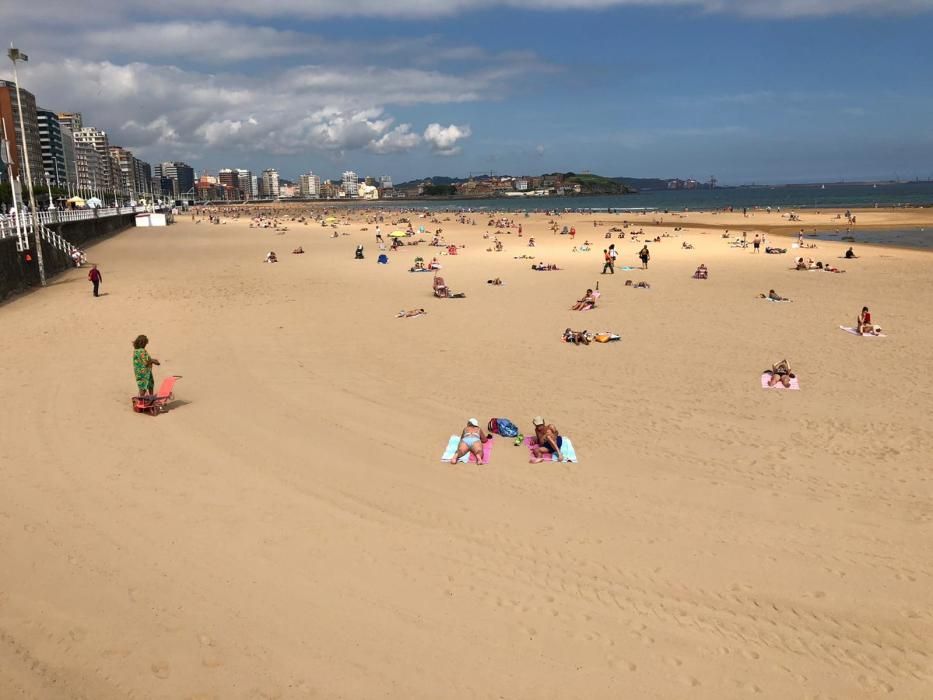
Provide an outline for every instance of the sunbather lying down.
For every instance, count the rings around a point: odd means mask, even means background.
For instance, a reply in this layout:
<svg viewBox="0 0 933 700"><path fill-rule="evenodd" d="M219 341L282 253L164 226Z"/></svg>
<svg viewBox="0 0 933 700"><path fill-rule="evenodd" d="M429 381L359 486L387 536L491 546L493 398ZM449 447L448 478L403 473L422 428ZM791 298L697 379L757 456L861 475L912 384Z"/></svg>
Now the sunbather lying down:
<svg viewBox="0 0 933 700"><path fill-rule="evenodd" d="M397 314L397 318L407 318L422 315L426 315L426 310L422 308L418 309L414 309L406 311L404 309Z"/></svg>
<svg viewBox="0 0 933 700"><path fill-rule="evenodd" d="M770 378L767 386L772 387L780 383L786 388L790 386L790 380L796 376L790 369L788 361L784 359L779 362L774 364L770 370L765 370L763 374L769 374Z"/></svg>
<svg viewBox="0 0 933 700"><path fill-rule="evenodd" d="M592 341L593 337L587 330L579 331L574 331L568 327L564 332L562 338L567 343L588 345Z"/></svg>
<svg viewBox="0 0 933 700"><path fill-rule="evenodd" d="M487 280L487 284L490 284L496 286L500 286L504 285L504 283L501 279L497 277L498 278Z"/></svg>
<svg viewBox="0 0 933 700"><path fill-rule="evenodd" d="M765 299L769 299L773 301L782 302L787 302L791 301L789 298L783 297L775 292L772 288L767 295L763 293L759 293L759 298Z"/></svg>
<svg viewBox="0 0 933 700"><path fill-rule="evenodd" d="M597 296L592 289L587 289L583 297L576 302L571 308L571 310L586 310L595 308L596 304Z"/></svg>
<svg viewBox="0 0 933 700"><path fill-rule="evenodd" d="M637 289L637 288L650 289L650 284L644 281L640 281L636 283L631 280L626 280L625 286L629 286Z"/></svg>

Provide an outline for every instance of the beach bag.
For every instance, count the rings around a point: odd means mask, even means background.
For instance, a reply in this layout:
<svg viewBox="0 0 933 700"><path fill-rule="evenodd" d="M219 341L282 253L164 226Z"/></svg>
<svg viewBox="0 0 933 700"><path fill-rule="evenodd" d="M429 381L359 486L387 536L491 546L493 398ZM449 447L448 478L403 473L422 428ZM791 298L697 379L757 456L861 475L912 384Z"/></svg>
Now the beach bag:
<svg viewBox="0 0 933 700"><path fill-rule="evenodd" d="M383 254L380 254L377 260L378 264L386 264L388 263L388 259L387 255Z"/></svg>
<svg viewBox="0 0 933 700"><path fill-rule="evenodd" d="M519 430L509 419L501 418L491 418L487 426L488 431L495 434L498 434L504 437L515 437L519 435Z"/></svg>

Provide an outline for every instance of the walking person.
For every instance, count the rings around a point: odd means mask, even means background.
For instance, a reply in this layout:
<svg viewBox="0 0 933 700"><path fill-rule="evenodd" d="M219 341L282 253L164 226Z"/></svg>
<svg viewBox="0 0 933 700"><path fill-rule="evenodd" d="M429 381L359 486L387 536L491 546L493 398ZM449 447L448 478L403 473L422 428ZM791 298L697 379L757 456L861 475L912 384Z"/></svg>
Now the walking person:
<svg viewBox="0 0 933 700"><path fill-rule="evenodd" d="M612 259L608 250L609 249L604 249L604 266L601 274L606 274L608 271L614 274L613 265Z"/></svg>
<svg viewBox="0 0 933 700"><path fill-rule="evenodd" d="M648 262L650 258L650 253L646 243L641 250L638 255L642 262L642 269L648 269Z"/></svg>
<svg viewBox="0 0 933 700"><path fill-rule="evenodd" d="M102 280L102 276L95 263L93 264L91 269L88 274L88 280L92 281L93 289L93 297L99 297L99 286Z"/></svg>
<svg viewBox="0 0 933 700"><path fill-rule="evenodd" d="M615 248L615 244L610 244L608 250L610 258L611 264L611 271L614 275L614 268L618 255L618 254Z"/></svg>

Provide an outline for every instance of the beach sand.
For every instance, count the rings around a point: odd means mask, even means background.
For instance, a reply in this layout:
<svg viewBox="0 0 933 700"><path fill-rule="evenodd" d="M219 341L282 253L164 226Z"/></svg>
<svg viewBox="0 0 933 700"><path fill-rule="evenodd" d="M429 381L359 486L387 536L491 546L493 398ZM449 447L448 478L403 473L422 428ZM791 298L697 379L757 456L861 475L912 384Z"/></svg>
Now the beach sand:
<svg viewBox="0 0 933 700"><path fill-rule="evenodd" d="M504 252L487 252L485 216L474 226L413 220L467 247L441 259L444 279L467 299L432 299L431 275L406 272L417 254L430 259L438 249L411 246L377 266L373 224L338 225L337 230L290 222L286 234L249 228L246 220L129 230L88 249L103 274L102 297L94 300L84 269L69 271L42 289L0 305L0 377L4 406L0 446L0 698L740 698L929 698L933 687L933 565L930 457L933 452L933 331L926 322L933 290L931 253L856 245L857 260L838 260L847 244L824 243L802 253L845 269L845 274L792 271L792 257L730 248L718 230L692 228L650 245L651 268L600 276L605 229L643 216L567 215L556 220L579 231L574 242L548 231L547 216L518 217L526 236L500 234ZM510 417L527 435L538 413L574 440L579 464L529 464L527 450L497 437L488 466L442 464L440 451L469 418ZM132 413L132 339L147 333L157 375L181 374L171 411L155 418ZM784 357L799 376L801 391L761 390L759 373ZM564 328L617 331L622 342L577 347L558 341ZM778 215L691 215L694 225L765 226ZM860 338L841 332L868 305L887 338ZM567 308L598 281L600 308L580 314ZM637 266L640 243L615 239L622 263ZM858 212L859 224L882 225L898 212ZM534 273L524 253L565 269ZM776 305L756 297L771 288L795 301ZM421 307L427 316L397 320L398 310ZM690 278L700 262L711 269L708 281ZM625 288L625 279L650 282L650 290ZM356 243L366 244L366 260L352 260ZM570 253L588 237L593 251ZM281 262L260 262L271 248Z"/></svg>

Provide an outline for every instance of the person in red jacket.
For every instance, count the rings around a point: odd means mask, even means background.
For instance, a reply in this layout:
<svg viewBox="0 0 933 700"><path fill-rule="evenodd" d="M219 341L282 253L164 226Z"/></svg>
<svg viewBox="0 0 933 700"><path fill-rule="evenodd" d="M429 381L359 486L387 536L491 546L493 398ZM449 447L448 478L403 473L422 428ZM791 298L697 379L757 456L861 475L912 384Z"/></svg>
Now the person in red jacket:
<svg viewBox="0 0 933 700"><path fill-rule="evenodd" d="M99 286L102 280L102 276L100 272L97 268L97 264L94 264L88 274L88 279L92 282L93 286L93 295L97 298L99 295Z"/></svg>

